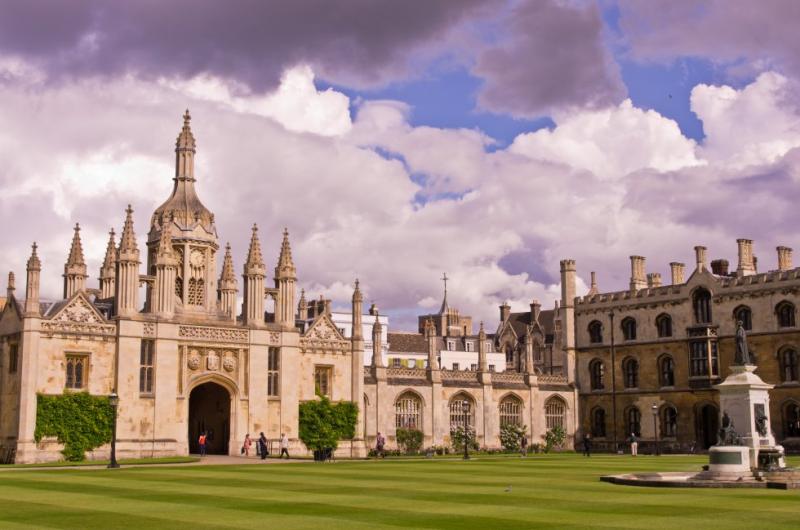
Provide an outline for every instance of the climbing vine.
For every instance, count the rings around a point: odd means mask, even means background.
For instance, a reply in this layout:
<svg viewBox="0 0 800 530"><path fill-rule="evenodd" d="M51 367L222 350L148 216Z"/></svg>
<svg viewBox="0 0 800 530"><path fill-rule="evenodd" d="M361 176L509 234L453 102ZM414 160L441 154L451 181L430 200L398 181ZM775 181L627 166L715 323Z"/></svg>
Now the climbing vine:
<svg viewBox="0 0 800 530"><path fill-rule="evenodd" d="M67 392L61 395L37 394L37 412L34 438L38 443L43 437L54 436L64 445L62 453L67 461L82 461L85 457L85 452L93 449L111 441L114 410L106 396L93 396L85 392Z"/></svg>
<svg viewBox="0 0 800 530"><path fill-rule="evenodd" d="M355 435L355 426L357 421L358 409L355 403L347 401L332 403L326 396L320 399L302 403L299 408L299 437L308 448L314 451L320 451L329 449L334 450L338 447L338 441L342 439L352 439Z"/></svg>

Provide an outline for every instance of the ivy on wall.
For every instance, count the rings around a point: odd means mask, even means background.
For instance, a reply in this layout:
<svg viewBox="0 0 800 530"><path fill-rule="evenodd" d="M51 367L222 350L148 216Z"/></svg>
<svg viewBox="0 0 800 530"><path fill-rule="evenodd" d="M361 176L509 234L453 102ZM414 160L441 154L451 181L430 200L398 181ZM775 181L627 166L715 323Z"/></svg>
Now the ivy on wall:
<svg viewBox="0 0 800 530"><path fill-rule="evenodd" d="M328 449L335 450L338 446L338 441L344 439L352 439L355 435L355 428L359 409L355 403L348 401L333 403L325 396L320 399L309 401L300 404L299 411L299 437L308 448L314 451L320 451Z"/></svg>
<svg viewBox="0 0 800 530"><path fill-rule="evenodd" d="M114 410L106 396L93 396L85 392L66 392L61 395L53 395L37 394L37 411L34 438L38 443L43 437L54 436L64 445L62 453L67 461L79 461L84 460L86 452L111 441L114 416Z"/></svg>

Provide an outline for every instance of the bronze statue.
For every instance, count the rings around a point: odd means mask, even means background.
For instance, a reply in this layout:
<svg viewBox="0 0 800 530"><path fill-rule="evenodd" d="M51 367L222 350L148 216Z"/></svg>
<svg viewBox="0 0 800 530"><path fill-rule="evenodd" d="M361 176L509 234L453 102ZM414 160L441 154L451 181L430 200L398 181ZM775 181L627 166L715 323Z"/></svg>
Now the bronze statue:
<svg viewBox="0 0 800 530"><path fill-rule="evenodd" d="M723 412L722 425L719 430L718 435L718 439L717 446L738 446L742 445L741 437L737 433L734 428L733 420L728 416L727 412Z"/></svg>
<svg viewBox="0 0 800 530"><path fill-rule="evenodd" d="M750 354L747 342L746 332L743 326L742 320L737 322L736 337L736 344L735 365L749 365L753 364L753 360Z"/></svg>

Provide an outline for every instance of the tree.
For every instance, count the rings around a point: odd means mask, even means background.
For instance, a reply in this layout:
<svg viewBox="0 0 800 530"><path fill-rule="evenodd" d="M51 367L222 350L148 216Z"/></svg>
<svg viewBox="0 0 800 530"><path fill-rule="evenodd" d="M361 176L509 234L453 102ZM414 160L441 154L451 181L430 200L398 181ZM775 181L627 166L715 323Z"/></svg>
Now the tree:
<svg viewBox="0 0 800 530"><path fill-rule="evenodd" d="M554 447L557 448L562 446L566 439L566 431L559 425L557 425L551 429L549 429L543 437L545 441L544 452L549 453Z"/></svg>
<svg viewBox="0 0 800 530"><path fill-rule="evenodd" d="M500 436L500 440L503 447L509 451L520 451L522 438L526 435L526 425L507 424L501 427Z"/></svg>
<svg viewBox="0 0 800 530"><path fill-rule="evenodd" d="M299 410L299 437L307 447L313 451L335 450L338 446L338 441L342 439L352 439L355 435L355 426L357 421L358 411L357 405L353 402L345 401L333 404L327 397L322 397L318 400L308 401L301 404Z"/></svg>

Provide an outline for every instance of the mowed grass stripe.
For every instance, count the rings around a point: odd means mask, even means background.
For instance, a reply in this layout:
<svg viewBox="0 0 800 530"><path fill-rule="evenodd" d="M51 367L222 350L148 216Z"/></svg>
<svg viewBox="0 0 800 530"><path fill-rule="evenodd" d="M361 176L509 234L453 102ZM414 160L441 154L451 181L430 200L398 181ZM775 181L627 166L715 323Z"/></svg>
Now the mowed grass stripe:
<svg viewBox="0 0 800 530"><path fill-rule="evenodd" d="M226 526L249 525L255 520L281 521L281 527L353 527L368 526L436 528L622 527L633 528L720 527L731 528L791 526L797 519L797 494L759 490L673 490L618 487L598 482L596 476L613 471L698 468L701 458L623 458L612 456L584 459L571 455L550 455L531 459L498 458L460 462L456 460L364 462L341 462L331 465L304 464L273 466L202 467L129 469L114 471L48 471L12 473L19 479L3 481L0 498L13 499L12 490L31 490L33 499L64 499L78 491L85 506L108 504L138 513L136 508L178 521L213 520ZM503 492L505 484L512 484L512 493Z"/></svg>

